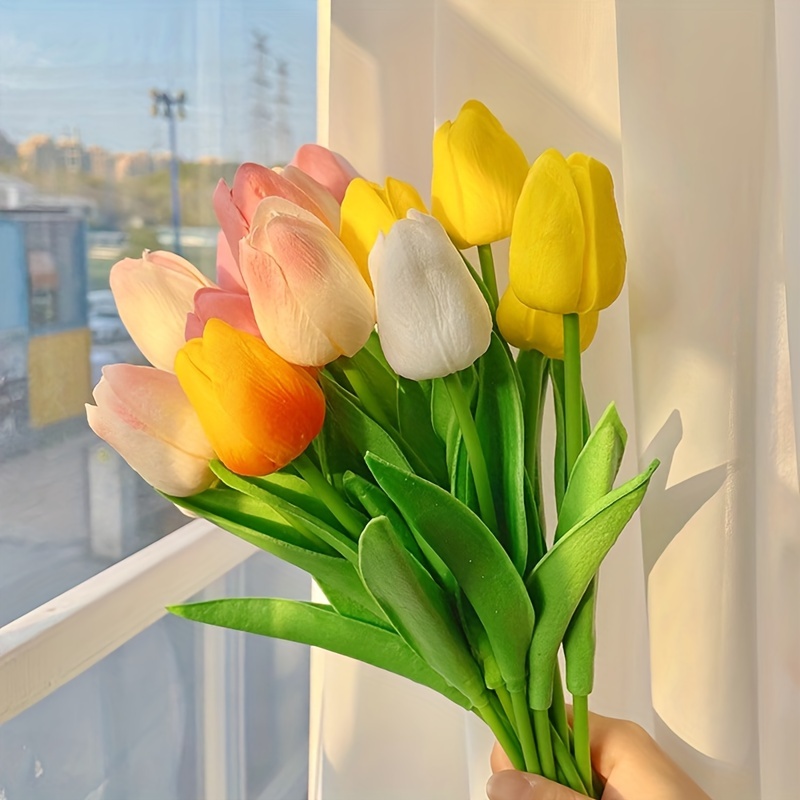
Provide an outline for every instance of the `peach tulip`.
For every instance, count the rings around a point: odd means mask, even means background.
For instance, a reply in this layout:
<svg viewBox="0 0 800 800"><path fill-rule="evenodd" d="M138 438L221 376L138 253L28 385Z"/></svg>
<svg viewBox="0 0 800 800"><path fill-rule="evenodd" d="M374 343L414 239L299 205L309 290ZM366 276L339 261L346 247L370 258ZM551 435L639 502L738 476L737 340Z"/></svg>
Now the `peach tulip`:
<svg viewBox="0 0 800 800"><path fill-rule="evenodd" d="M226 236L223 231L219 231L217 237L216 265L217 269L217 282L223 290L238 292L246 292L246 288L238 265L238 261L232 252Z"/></svg>
<svg viewBox="0 0 800 800"><path fill-rule="evenodd" d="M194 311L187 315L185 334L185 340L201 337L205 326L209 320L213 318L220 319L237 329L256 336L260 335L249 297L246 293L226 291L216 287L202 288L195 295Z"/></svg>
<svg viewBox="0 0 800 800"><path fill-rule="evenodd" d="M113 266L110 275L110 284L120 317L131 337L143 354L154 367L171 373L176 352L185 342L186 315L193 311L195 293L200 289L214 285L191 264L179 256L163 251L145 251L141 259L124 259Z"/></svg>
<svg viewBox="0 0 800 800"><path fill-rule="evenodd" d="M285 361L258 338L236 330L220 320L212 319L206 325L202 339L192 339L179 351L175 364L178 380L191 401L220 460L231 470L243 475L265 475L280 469L302 453L321 429L325 412L325 399L320 387L307 371Z"/></svg>
<svg viewBox="0 0 800 800"><path fill-rule="evenodd" d="M208 465L215 455L197 415L173 374L149 367L116 364L103 368L103 376L93 392L96 405L86 405L88 423L93 431L115 449L144 480L162 492L175 496L188 496L207 489L215 479Z"/></svg>
<svg viewBox="0 0 800 800"><path fill-rule="evenodd" d="M298 149L290 162L290 166L297 167L327 189L340 204L342 202L348 185L358 174L354 167L342 156L318 144L310 143L303 145Z"/></svg>
<svg viewBox="0 0 800 800"><path fill-rule="evenodd" d="M363 346L375 326L374 298L352 257L339 239L313 216L279 198L266 198L254 216L250 234L240 243L240 265L250 296L259 330L270 348L294 365L321 366L343 355L352 356Z"/></svg>
<svg viewBox="0 0 800 800"><path fill-rule="evenodd" d="M324 186L295 166L289 165L284 168L277 167L273 169L284 178L288 180L304 192L315 202L322 212L329 227L334 231L338 231L340 222L340 204Z"/></svg>
<svg viewBox="0 0 800 800"><path fill-rule="evenodd" d="M224 180L220 180L213 194L213 205L219 224L226 237L233 255L238 259L239 253L239 241L248 234L253 217L260 202L266 197L275 196L284 198L307 211L329 226L330 224L321 208L307 193L274 170L252 163L243 163L236 171L232 187L228 187Z"/></svg>

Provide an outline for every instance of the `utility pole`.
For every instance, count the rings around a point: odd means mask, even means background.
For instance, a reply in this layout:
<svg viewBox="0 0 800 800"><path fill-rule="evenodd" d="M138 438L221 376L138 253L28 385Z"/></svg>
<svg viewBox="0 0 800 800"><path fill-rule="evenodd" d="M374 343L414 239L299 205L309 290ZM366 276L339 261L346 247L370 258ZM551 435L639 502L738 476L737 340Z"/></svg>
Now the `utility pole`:
<svg viewBox="0 0 800 800"><path fill-rule="evenodd" d="M177 136L176 127L177 119L185 119L186 92L181 91L174 95L155 89L151 89L150 94L152 101L151 112L153 116L164 116L168 122L171 157L170 164L172 203L172 222L174 233L174 253L181 255L180 231L181 219L179 183L179 166L177 150Z"/></svg>
<svg viewBox="0 0 800 800"><path fill-rule="evenodd" d="M288 121L290 101L288 88L289 76L288 62L283 59L278 59L276 68L277 82L275 101L276 110L275 131L276 152L274 160L280 164L286 164L291 156L291 129Z"/></svg>
<svg viewBox="0 0 800 800"><path fill-rule="evenodd" d="M254 89L253 118L253 151L255 159L270 167L274 156L272 147L273 127L272 98L273 84L271 77L273 62L268 35L256 30L253 31L254 69L252 77Z"/></svg>

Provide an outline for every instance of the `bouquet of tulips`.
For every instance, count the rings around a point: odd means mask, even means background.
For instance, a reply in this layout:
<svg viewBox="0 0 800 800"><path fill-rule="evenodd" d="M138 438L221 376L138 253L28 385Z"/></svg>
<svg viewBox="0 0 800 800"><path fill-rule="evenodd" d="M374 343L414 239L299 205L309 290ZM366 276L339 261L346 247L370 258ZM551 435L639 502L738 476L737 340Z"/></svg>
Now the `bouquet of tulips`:
<svg viewBox="0 0 800 800"><path fill-rule="evenodd" d="M217 285L180 257L159 251L115 264L110 280L121 318L152 367L117 365L106 368L88 409L89 425L174 504L311 573L330 604L263 598L228 599L171 608L189 619L323 647L393 672L430 687L484 720L516 767L545 775L593 798L602 792L590 763L587 701L593 682L596 575L602 560L641 503L655 465L614 489L627 435L612 404L592 427L582 391L580 361L598 326L598 313L616 299L624 282L625 250L609 170L590 156L546 150L532 163L484 105L471 100L434 134L431 214L415 188L391 177L381 186L357 176L345 159L317 145L304 145L284 170L242 164L230 188L221 180L213 199L220 225ZM545 527L540 431L550 386L555 412L554 495L558 518L549 534ZM490 244L510 236L510 286L499 298ZM558 653L562 646L575 715L568 723ZM477 245L478 267L463 254Z"/></svg>

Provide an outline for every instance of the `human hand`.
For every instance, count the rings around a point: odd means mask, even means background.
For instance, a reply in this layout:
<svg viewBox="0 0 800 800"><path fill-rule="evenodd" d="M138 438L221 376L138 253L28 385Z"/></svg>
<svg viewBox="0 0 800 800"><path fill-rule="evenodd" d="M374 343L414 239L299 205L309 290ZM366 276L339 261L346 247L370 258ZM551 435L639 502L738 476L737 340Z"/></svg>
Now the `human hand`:
<svg viewBox="0 0 800 800"><path fill-rule="evenodd" d="M710 800L709 796L698 787L658 746L645 730L633 723L590 714L591 753L593 766L606 785L601 800ZM587 800L582 795L539 776L515 771L502 749L496 745L491 758L493 774L486 787L490 800Z"/></svg>

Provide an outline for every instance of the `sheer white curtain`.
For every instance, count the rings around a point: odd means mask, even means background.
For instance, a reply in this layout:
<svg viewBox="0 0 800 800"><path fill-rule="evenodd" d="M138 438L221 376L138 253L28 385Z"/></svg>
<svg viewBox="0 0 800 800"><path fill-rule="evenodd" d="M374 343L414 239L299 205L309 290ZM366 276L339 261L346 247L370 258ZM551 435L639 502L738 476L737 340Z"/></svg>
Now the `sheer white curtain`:
<svg viewBox="0 0 800 800"><path fill-rule="evenodd" d="M593 708L643 723L716 799L794 800L798 793L792 777L800 751L800 518L795 417L800 407L800 9L795 0L561 0L410 0L377 4L368 0L335 0L320 10L328 50L319 67L328 89L320 135L374 180L389 174L428 186L432 130L472 96L486 101L533 159L546 147L589 152L607 162L615 175L629 251L629 282L621 301L602 316L600 332L587 357L587 390L594 417L614 398L631 433L626 474L655 454L664 462L637 525L631 525L603 569L599 612L599 673ZM314 655L318 706L313 799L458 800L483 797L489 741L465 717L422 690L322 653Z"/></svg>

